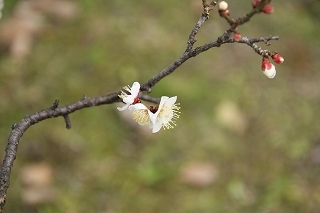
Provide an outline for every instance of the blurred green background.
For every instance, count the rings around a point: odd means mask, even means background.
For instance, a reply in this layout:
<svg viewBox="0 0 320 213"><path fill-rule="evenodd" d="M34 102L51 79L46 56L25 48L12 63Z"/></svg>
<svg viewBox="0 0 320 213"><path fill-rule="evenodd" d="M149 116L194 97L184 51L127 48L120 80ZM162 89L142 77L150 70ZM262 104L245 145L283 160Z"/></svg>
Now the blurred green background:
<svg viewBox="0 0 320 213"><path fill-rule="evenodd" d="M181 115L175 128L153 134L148 129L132 122L131 114L117 112L115 104L85 109L71 114L72 130L67 130L62 118L49 119L33 126L22 137L12 173L5 212L73 213L92 212L105 213L176 212L227 213L231 212L246 213L320 213L320 80L319 1L274 1L275 12L271 15L259 14L239 29L243 36L254 37L277 35L281 38L268 47L261 43L262 48L278 51L285 59L285 64L276 65L277 73L275 79L270 80L261 72L261 57L244 44L228 44L212 49L188 61L171 75L165 78L153 88L152 96L177 96L181 106ZM3 158L11 125L21 120L24 116L48 107L58 98L62 106L81 99L84 94L93 97L113 92L135 81L143 83L171 63L183 53L189 33L197 21L202 11L201 0L175 1L138 0L128 1L79 0L71 2L50 0L25 2L15 0L6 2L0 24L1 55L0 62L0 124L1 158ZM219 37L228 27L226 21L220 18L217 11L213 11L197 36L197 46ZM251 1L229 0L229 8L233 17L242 16L251 9Z"/></svg>

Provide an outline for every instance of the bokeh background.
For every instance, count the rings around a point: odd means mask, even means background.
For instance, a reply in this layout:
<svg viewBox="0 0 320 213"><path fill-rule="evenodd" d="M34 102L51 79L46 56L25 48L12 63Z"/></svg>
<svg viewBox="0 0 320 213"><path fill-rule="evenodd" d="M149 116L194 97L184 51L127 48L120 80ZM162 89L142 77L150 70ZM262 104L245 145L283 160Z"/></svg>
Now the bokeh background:
<svg viewBox="0 0 320 213"><path fill-rule="evenodd" d="M181 115L175 128L152 134L149 129L132 122L132 115L118 112L115 104L89 108L71 114L72 129L67 130L62 118L49 119L33 126L22 137L12 173L5 212L74 213L91 212L106 213L177 212L226 213L232 212L245 213L320 213L320 207L320 55L319 0L274 1L275 12L271 15L259 14L239 29L243 36L254 37L277 35L281 38L268 47L261 43L262 48L278 51L286 59L284 64L276 65L277 76L270 81L261 71L261 57L244 44L228 44L212 49L188 61L171 75L165 78L153 88L152 96L177 96L181 106ZM83 98L83 94L93 97L113 92L135 81L143 83L171 63L183 53L189 33L197 21L202 11L201 0L174 1L170 0L108 0L86 0L68 1L48 0L6 1L0 25L1 56L0 61L0 155L3 159L11 125L21 120L24 116L49 107L58 98L62 106ZM216 39L227 29L228 25L214 10L197 35L197 46ZM232 17L242 16L251 9L251 1L228 0Z"/></svg>

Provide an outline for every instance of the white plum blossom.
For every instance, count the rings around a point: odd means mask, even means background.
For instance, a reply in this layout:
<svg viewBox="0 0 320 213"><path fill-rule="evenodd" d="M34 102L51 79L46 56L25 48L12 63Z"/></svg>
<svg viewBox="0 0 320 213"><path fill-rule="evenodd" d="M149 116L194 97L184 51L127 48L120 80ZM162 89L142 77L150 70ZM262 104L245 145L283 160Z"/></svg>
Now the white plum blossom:
<svg viewBox="0 0 320 213"><path fill-rule="evenodd" d="M141 125L145 125L148 124L153 133L154 133L158 132L161 128L162 127L165 129L173 128L176 125L175 122L176 119L180 117L179 112L180 107L175 103L177 99L177 96L172 97L170 98L166 96L162 96L161 99L159 106L153 107L147 107L144 105L140 103L129 106L129 110L132 110L134 118L133 119Z"/></svg>
<svg viewBox="0 0 320 213"><path fill-rule="evenodd" d="M140 85L138 82L134 82L132 86L133 87L128 86L124 87L119 96L123 101L126 105L122 107L118 107L116 108L120 111L122 111L126 109L131 105L136 103L140 103L140 101L138 97L140 90Z"/></svg>
<svg viewBox="0 0 320 213"><path fill-rule="evenodd" d="M162 127L165 129L173 128L176 125L175 122L176 119L180 117L179 112L180 107L177 106L180 104L175 104L176 100L177 100L177 96L172 97L170 98L166 96L162 96L161 99L160 103L156 112L150 116L150 118L153 124L152 131L153 133L158 132L161 128Z"/></svg>

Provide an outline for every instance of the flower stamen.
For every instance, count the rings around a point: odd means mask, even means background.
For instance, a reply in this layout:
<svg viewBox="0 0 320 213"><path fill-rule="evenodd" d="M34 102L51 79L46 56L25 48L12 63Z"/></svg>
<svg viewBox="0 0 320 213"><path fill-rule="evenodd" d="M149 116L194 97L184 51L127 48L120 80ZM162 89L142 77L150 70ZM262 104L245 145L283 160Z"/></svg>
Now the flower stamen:
<svg viewBox="0 0 320 213"><path fill-rule="evenodd" d="M151 124L150 123L150 117L148 113L148 110L147 109L144 109L140 110L134 110L133 113L133 119L138 123L141 125Z"/></svg>
<svg viewBox="0 0 320 213"><path fill-rule="evenodd" d="M168 106L166 106L161 109L158 116L157 120L161 120L162 126L164 130L169 129L171 129L175 127L176 125L176 121L180 116L180 108L181 107L177 106L181 104L179 103Z"/></svg>
<svg viewBox="0 0 320 213"><path fill-rule="evenodd" d="M131 92L131 88L128 84L127 86L123 87L123 90L121 90L121 94L117 96L120 97L122 99L128 96L128 94L129 96Z"/></svg>
<svg viewBox="0 0 320 213"><path fill-rule="evenodd" d="M123 88L118 96L118 97L122 99L122 100L126 105L122 107L118 107L116 108L120 111L122 111L126 109L131 105L139 103L141 103L140 99L138 97L140 90L140 85L138 82L134 82L131 88L129 85L124 87Z"/></svg>
<svg viewBox="0 0 320 213"><path fill-rule="evenodd" d="M178 97L176 96L170 98L166 96L162 96L160 102L159 106L148 106L148 107L141 103L134 104L129 106L129 110L133 111L133 119L141 125L149 124L150 129L152 129L152 133L158 132L161 128L166 129L174 128L176 125L176 121L180 116L180 111L179 103L175 103Z"/></svg>

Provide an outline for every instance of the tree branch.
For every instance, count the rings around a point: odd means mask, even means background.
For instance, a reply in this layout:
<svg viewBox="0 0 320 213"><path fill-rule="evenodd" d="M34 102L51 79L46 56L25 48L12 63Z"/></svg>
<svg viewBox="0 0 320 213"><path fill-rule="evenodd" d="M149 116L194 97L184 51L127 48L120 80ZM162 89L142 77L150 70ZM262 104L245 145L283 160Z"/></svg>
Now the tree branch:
<svg viewBox="0 0 320 213"><path fill-rule="evenodd" d="M25 131L31 126L39 122L47 119L56 117L63 116L66 122L67 129L71 127L71 124L69 120L68 115L74 112L88 107L97 106L104 104L109 104L122 101L118 96L119 92L115 92L104 96L93 98L89 98L85 96L80 100L65 106L58 107L58 100L55 101L52 106L48 108L30 115L25 116L20 122L12 125L11 133L8 140L8 144L6 150L6 154L3 161L0 172L0 211L1 213L4 205L5 205L7 194L7 190L10 184L10 176L13 163L16 158L17 151L18 149L19 141Z"/></svg>

